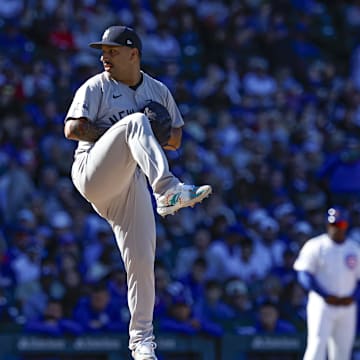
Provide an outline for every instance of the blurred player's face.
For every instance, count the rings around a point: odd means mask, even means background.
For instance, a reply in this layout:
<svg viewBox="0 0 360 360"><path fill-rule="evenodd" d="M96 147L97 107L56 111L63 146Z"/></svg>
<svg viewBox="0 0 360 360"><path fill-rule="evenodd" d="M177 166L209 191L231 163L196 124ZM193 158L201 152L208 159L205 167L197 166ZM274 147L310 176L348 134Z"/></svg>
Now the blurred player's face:
<svg viewBox="0 0 360 360"><path fill-rule="evenodd" d="M133 76L137 75L138 71L138 50L127 46L105 46L105 44L102 48L102 54L100 60L104 66L104 70L110 74L112 78L123 82L132 85L133 80Z"/></svg>
<svg viewBox="0 0 360 360"><path fill-rule="evenodd" d="M348 224L344 222L345 223L339 224L328 224L328 229L327 227L329 237L334 241L337 243L341 243L345 241Z"/></svg>

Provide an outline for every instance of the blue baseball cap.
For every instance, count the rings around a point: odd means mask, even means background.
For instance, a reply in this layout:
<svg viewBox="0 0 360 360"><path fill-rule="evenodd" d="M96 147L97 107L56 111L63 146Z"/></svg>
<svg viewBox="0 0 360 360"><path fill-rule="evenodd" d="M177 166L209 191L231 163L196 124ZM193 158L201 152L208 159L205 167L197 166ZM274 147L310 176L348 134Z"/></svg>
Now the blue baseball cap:
<svg viewBox="0 0 360 360"><path fill-rule="evenodd" d="M102 37L102 41L94 42L90 43L89 46L96 49L101 49L102 45L115 46L125 46L138 49L141 54L142 48L142 43L139 37L135 31L131 28L126 26L111 26L105 30Z"/></svg>
<svg viewBox="0 0 360 360"><path fill-rule="evenodd" d="M327 222L330 224L335 225L341 227L347 227L348 225L348 216L346 212L343 208L336 206L332 207L327 210Z"/></svg>

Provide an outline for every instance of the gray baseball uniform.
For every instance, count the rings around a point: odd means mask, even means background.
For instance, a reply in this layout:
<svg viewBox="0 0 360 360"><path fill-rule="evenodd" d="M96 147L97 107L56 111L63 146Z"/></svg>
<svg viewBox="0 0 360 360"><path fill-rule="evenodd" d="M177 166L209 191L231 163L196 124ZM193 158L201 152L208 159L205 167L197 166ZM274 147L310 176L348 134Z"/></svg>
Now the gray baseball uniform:
<svg viewBox="0 0 360 360"><path fill-rule="evenodd" d="M107 219L113 229L127 273L128 289L128 303L131 315L129 330L130 339L129 347L132 351L138 341L153 341L153 336L154 276L153 270L155 255L155 221L150 194L148 190L146 178L147 177L155 195L159 194L181 182L169 170L166 156L154 137L147 117L138 112L151 99L163 104L168 110L173 120L172 127L183 127L183 119L170 92L165 85L142 71L142 83L135 89L112 79L107 72L90 77L77 91L65 119L84 117L99 126L109 128L96 143L79 141L75 154L71 174L75 186L101 216Z"/></svg>

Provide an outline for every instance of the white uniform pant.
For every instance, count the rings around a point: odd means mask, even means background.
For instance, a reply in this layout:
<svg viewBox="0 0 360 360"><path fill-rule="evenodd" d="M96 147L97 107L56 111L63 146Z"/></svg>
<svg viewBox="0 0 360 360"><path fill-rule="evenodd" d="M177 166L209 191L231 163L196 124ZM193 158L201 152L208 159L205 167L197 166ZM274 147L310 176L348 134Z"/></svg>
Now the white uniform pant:
<svg viewBox="0 0 360 360"><path fill-rule="evenodd" d="M155 230L155 221L150 194L148 190L147 177L154 192L160 194L180 182L169 170L167 159L161 147L154 137L147 117L139 113L135 113L124 118L108 130L94 145L89 151L76 157L72 169L72 177L74 184L78 190L93 206L96 211L110 223L114 232L127 274L128 296L128 304L131 316L129 327L129 347L132 351L138 342L153 341L153 312L155 295L154 284L154 268L156 235Z"/></svg>
<svg viewBox="0 0 360 360"><path fill-rule="evenodd" d="M307 346L303 360L350 360L356 331L356 303L346 306L338 306L328 305L323 298L314 293L310 293L309 300L307 306Z"/></svg>

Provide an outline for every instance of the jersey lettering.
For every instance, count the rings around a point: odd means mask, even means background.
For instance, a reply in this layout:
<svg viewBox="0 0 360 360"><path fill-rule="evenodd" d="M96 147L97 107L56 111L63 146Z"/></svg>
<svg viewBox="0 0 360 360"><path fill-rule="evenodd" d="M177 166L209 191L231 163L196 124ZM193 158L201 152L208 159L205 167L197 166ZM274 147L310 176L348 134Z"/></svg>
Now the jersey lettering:
<svg viewBox="0 0 360 360"><path fill-rule="evenodd" d="M135 110L133 109L126 109L128 110L123 110L118 112L118 114L114 114L108 118L108 119L112 125L119 121L126 116L131 115L129 114L135 113Z"/></svg>

